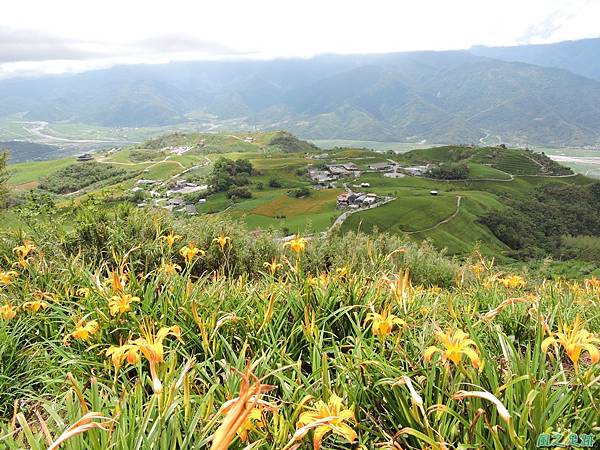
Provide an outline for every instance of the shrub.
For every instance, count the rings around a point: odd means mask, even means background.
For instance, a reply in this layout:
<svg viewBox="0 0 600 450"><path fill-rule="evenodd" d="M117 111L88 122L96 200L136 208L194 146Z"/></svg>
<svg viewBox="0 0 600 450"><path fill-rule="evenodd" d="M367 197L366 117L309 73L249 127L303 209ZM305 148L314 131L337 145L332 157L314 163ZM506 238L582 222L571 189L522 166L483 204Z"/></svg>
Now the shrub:
<svg viewBox="0 0 600 450"><path fill-rule="evenodd" d="M275 178L271 178L269 181L269 187L276 188L281 188L282 186L281 182L277 179Z"/></svg>
<svg viewBox="0 0 600 450"><path fill-rule="evenodd" d="M132 177L138 174L138 172L129 172L114 165L95 162L84 162L74 164L60 170L41 180L39 187L44 190L58 194L65 194L77 191L92 185L109 185Z"/></svg>
<svg viewBox="0 0 600 450"><path fill-rule="evenodd" d="M307 187L301 187L296 189L290 190L288 191L288 195L293 198L302 198L310 196L313 192Z"/></svg>
<svg viewBox="0 0 600 450"><path fill-rule="evenodd" d="M233 199L247 199L252 197L252 194L247 188L239 186L241 187L234 187L230 188L227 192L227 197Z"/></svg>

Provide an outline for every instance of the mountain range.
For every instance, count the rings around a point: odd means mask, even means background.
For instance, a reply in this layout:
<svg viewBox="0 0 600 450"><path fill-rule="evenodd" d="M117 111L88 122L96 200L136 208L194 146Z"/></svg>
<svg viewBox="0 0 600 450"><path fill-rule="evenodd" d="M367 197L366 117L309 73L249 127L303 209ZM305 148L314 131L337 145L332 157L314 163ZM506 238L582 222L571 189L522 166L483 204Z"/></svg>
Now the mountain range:
<svg viewBox="0 0 600 450"><path fill-rule="evenodd" d="M28 120L65 121L123 127L167 125L195 121L218 124L235 119L238 125L260 129L285 129L307 139L354 139L388 141L443 143L475 143L562 146L600 145L600 38L539 46L522 46L502 48L477 47L463 51L419 52L355 55L324 55L308 59L251 60L171 63L160 65L121 66L77 74L0 80L0 117L22 112Z"/></svg>

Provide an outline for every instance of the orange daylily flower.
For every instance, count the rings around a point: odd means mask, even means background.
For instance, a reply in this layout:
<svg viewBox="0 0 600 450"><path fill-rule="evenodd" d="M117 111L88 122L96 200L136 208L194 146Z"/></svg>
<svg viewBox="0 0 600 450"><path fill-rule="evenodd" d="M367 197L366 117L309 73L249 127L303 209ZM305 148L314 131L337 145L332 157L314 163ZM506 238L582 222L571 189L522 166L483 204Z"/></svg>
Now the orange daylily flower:
<svg viewBox="0 0 600 450"><path fill-rule="evenodd" d="M351 443L356 440L357 434L351 426L346 423L349 421L355 422L354 413L352 409L345 409L341 398L333 393L326 404L321 400L317 401L311 410L301 414L296 425L297 430L289 444L285 447L288 448L293 443L303 438L310 430L314 430L313 439L313 446L314 450L319 450L325 434L331 432L344 438Z"/></svg>
<svg viewBox="0 0 600 450"><path fill-rule="evenodd" d="M181 334L180 326L176 326L169 327L161 327L155 336L149 326L142 327L142 336L132 343L137 346L145 358L148 360L153 383L153 390L157 395L162 391L162 384L156 371L156 366L164 361L164 357L163 340L169 335L179 338Z"/></svg>
<svg viewBox="0 0 600 450"><path fill-rule="evenodd" d="M222 232L218 237L214 238L213 241L214 242L218 243L222 251L223 249L224 251L225 246L229 244L230 246L231 242L231 238L229 236L225 236Z"/></svg>
<svg viewBox="0 0 600 450"><path fill-rule="evenodd" d="M0 314L4 320L8 320L12 319L16 316L17 310L17 308L13 306L13 305L9 303L5 303L4 305L0 306Z"/></svg>
<svg viewBox="0 0 600 450"><path fill-rule="evenodd" d="M169 247L170 248L172 248L175 242L181 239L181 236L176 234L172 231L170 233L161 237L161 239L165 241Z"/></svg>
<svg viewBox="0 0 600 450"><path fill-rule="evenodd" d="M125 344L118 346L110 346L106 351L106 356L111 357L112 363L116 370L120 368L125 360L132 365L137 364L140 358L139 353L139 346L132 344Z"/></svg>
<svg viewBox="0 0 600 450"><path fill-rule="evenodd" d="M84 322L83 320L79 320L76 324L75 329L62 340L66 345L70 337L78 340L87 341L91 338L91 336L97 332L100 328L98 322L95 320Z"/></svg>
<svg viewBox="0 0 600 450"><path fill-rule="evenodd" d="M380 313L375 313L371 305L372 312L367 315L365 323L372 321L372 330L374 335L378 336L382 340L391 334L395 325L402 326L407 326L406 322L398 317L391 313L391 305L387 305Z"/></svg>
<svg viewBox="0 0 600 450"><path fill-rule="evenodd" d="M199 248L193 243L189 243L188 245L180 249L180 254L185 258L188 265L192 262L195 257L199 254L203 256L205 255L205 251L203 249Z"/></svg>
<svg viewBox="0 0 600 450"><path fill-rule="evenodd" d="M502 278L498 279L498 282L504 286L505 288L514 289L522 288L526 286L527 282L522 276L516 275L509 275L511 276L506 276Z"/></svg>
<svg viewBox="0 0 600 450"><path fill-rule="evenodd" d="M600 351L598 347L600 343L600 339L584 328L581 318L577 316L572 326L562 325L559 326L559 331L554 333L543 341L541 345L542 351L547 352L550 345L557 343L562 346L569 358L572 362L576 371L578 371L579 360L583 351L587 351L593 364L600 361Z"/></svg>
<svg viewBox="0 0 600 450"><path fill-rule="evenodd" d="M167 262L165 262L161 265L160 270L166 275L171 276L182 270L181 266L171 261Z"/></svg>
<svg viewBox="0 0 600 450"><path fill-rule="evenodd" d="M45 301L39 300L35 300L33 301L25 302L22 306L23 308L32 312L37 312L41 309L46 309L49 305Z"/></svg>
<svg viewBox="0 0 600 450"><path fill-rule="evenodd" d="M307 239L300 237L300 235L295 235L292 239L287 242L283 243L284 248L289 246L293 252L294 252L298 254L303 251L304 251L307 243Z"/></svg>
<svg viewBox="0 0 600 450"><path fill-rule="evenodd" d="M439 342L444 346L443 350L434 346L427 348L424 353L424 359L430 363L432 356L436 353L441 353L442 363L447 364L449 360L456 365L460 365L463 355L469 359L474 367L481 370L484 366L479 356L477 346L475 342L468 338L468 334L461 330L457 330L453 332L449 330L445 333L440 331L436 332L436 336Z"/></svg>
<svg viewBox="0 0 600 450"><path fill-rule="evenodd" d="M140 298L129 294L119 294L121 295L116 295L110 298L108 302L109 310L111 315L114 316L130 311L132 302L140 302Z"/></svg>
<svg viewBox="0 0 600 450"><path fill-rule="evenodd" d="M275 275L275 274L278 269L283 267L283 265L279 263L276 262L278 261L274 258L269 262L265 262L262 266L270 270L271 275Z"/></svg>
<svg viewBox="0 0 600 450"><path fill-rule="evenodd" d="M18 276L18 272L10 270L8 271L4 271L0 269L0 286L7 286L12 283L13 279L17 277Z"/></svg>

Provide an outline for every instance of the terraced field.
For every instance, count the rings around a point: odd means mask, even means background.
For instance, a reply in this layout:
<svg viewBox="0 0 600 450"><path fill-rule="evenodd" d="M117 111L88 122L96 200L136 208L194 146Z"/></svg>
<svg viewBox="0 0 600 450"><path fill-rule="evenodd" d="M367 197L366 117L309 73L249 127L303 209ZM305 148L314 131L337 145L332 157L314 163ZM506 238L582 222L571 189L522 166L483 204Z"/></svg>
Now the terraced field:
<svg viewBox="0 0 600 450"><path fill-rule="evenodd" d="M502 171L516 175L535 175L540 174L540 165L531 159L521 155L516 155L508 154L501 157L498 162L495 163L491 166Z"/></svg>
<svg viewBox="0 0 600 450"><path fill-rule="evenodd" d="M343 190L325 190L315 191L309 198L291 199L283 189L255 194L255 198L235 205L226 213L230 216L241 219L251 229L264 228L285 228L293 232L304 231L324 231L331 225L332 221L340 213L335 209L336 198Z"/></svg>
<svg viewBox="0 0 600 450"><path fill-rule="evenodd" d="M449 193L435 197L423 192L412 192L398 197L397 199L383 206L358 213L353 214L342 224L342 231L359 230L372 233L375 229L394 233L413 232L431 227L453 214L456 209L456 196Z"/></svg>

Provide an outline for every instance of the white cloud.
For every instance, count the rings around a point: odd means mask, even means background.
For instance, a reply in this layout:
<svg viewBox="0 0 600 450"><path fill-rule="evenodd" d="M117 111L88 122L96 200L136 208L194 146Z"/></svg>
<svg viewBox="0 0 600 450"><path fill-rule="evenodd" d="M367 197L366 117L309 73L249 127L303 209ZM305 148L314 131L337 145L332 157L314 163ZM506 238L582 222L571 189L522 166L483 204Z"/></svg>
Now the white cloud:
<svg viewBox="0 0 600 450"><path fill-rule="evenodd" d="M96 1L52 0L22 0L4 4L0 18L0 69L0 75L84 70L117 64L179 60L243 57L306 57L321 53L354 53L457 49L467 48L473 45L509 45L526 42L538 43L598 36L597 19L600 15L600 0L506 0L502 1L470 0L420 0L411 2L395 0L306 0L295 2L280 0L221 0L217 2L174 0L110 0Z"/></svg>

